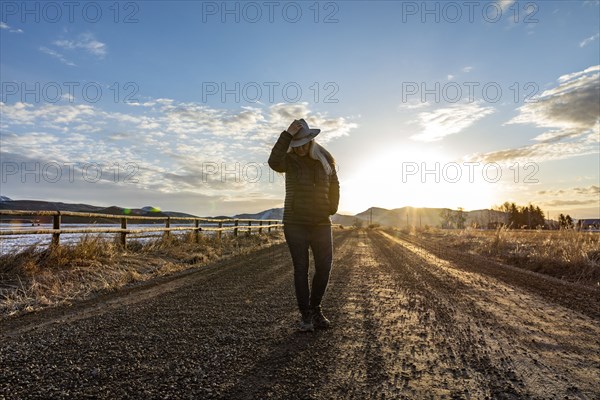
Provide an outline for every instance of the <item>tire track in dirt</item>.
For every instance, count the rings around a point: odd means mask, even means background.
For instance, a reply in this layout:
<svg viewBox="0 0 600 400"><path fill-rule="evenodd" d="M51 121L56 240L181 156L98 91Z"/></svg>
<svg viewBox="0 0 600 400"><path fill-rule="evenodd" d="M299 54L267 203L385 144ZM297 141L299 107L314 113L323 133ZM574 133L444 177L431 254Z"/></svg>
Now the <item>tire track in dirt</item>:
<svg viewBox="0 0 600 400"><path fill-rule="evenodd" d="M436 242L429 242L410 235L398 234L403 243L409 243L425 250L432 255L451 262L458 266L460 270L482 273L511 285L519 286L544 298L549 302L555 303L582 313L596 320L600 320L600 287L592 287L564 281L556 278L513 266L504 264L476 254L463 252Z"/></svg>
<svg viewBox="0 0 600 400"><path fill-rule="evenodd" d="M466 368L470 332L461 331L461 324L455 324L452 318L454 313L451 303L436 294L433 286L415 270L403 265L406 260L403 254L390 253L387 244L378 238L363 232L362 242L366 245L361 250L363 262L352 269L353 278L351 287L359 300L355 307L364 319L362 333L365 341L356 350L365 354L367 392L349 398L403 398L407 399L422 398L516 398L517 394L512 388L494 384L497 379L490 381L489 376L477 380L478 374ZM477 368L489 367L492 377L496 369L485 364L485 360L477 358Z"/></svg>
<svg viewBox="0 0 600 400"><path fill-rule="evenodd" d="M597 366L600 361L600 356L598 351L600 328L597 321L579 313L551 303L535 294L493 278L462 269L458 266L441 259L421 248L383 233L376 238L379 249L393 264L393 260L403 260L397 263L399 275L419 278L411 282L437 301L429 302L432 309L439 314L444 308L450 318L441 319L451 340L450 347L457 346L467 372L479 381L478 385L487 385L493 398L594 398L600 390Z"/></svg>
<svg viewBox="0 0 600 400"><path fill-rule="evenodd" d="M345 281L344 291L337 290L336 295L339 299L340 307L336 309L337 324L335 328L335 341L331 343L332 348L330 363L336 367L321 390L324 398L362 399L375 397L387 377L383 374L380 367L383 362L381 349L378 341L374 340L374 333L378 323L374 312L368 274L372 276L377 270L369 251L368 239L363 231L355 230L352 239L353 257L352 262L341 267Z"/></svg>
<svg viewBox="0 0 600 400"><path fill-rule="evenodd" d="M505 365L493 363L490 358L491 349L485 349L481 342L481 332L473 329L474 321L456 306L464 287L433 278L422 269L422 262L402 246L390 246L390 242L377 235L374 240L382 264L407 292L409 300L407 309L408 319L412 324L404 327L408 332L417 331L419 335L409 337L409 352L411 360L411 369L406 377L416 389L414 394L420 397L432 392L436 397L443 396L454 398L501 398L508 399L529 397L519 387L519 382Z"/></svg>

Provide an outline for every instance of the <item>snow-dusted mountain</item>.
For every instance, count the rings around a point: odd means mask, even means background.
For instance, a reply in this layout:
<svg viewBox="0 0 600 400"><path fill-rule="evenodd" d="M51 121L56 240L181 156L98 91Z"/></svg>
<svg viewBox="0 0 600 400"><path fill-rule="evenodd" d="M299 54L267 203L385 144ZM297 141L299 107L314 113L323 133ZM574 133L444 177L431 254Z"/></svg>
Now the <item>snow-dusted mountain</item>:
<svg viewBox="0 0 600 400"><path fill-rule="evenodd" d="M246 219L258 219L262 220L273 219L281 220L283 217L283 208L273 208L257 213L247 213L235 215L233 218Z"/></svg>

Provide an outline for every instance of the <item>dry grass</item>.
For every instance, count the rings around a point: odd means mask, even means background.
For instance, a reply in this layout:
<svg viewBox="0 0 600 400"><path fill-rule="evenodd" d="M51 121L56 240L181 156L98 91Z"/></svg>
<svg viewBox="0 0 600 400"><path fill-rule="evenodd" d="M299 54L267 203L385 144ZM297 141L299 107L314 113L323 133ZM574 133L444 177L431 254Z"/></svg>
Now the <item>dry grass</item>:
<svg viewBox="0 0 600 400"><path fill-rule="evenodd" d="M233 237L225 234L221 240L200 234L198 244L193 234L167 236L144 243L132 240L128 242L128 246L125 250L114 241L92 236L83 236L78 243L47 248L40 248L33 246L22 251L0 256L0 317L4 317L88 298L97 294L117 289L126 285L147 280L205 264L223 257L248 253L260 248L283 241L283 233L276 231L269 234Z"/></svg>
<svg viewBox="0 0 600 400"><path fill-rule="evenodd" d="M444 230L434 228L416 229L403 232L425 238L462 251L490 257L498 261L565 280L590 285L600 285L600 234L592 232L580 232L572 230L548 231L541 230L535 231L519 231L502 228L495 231L463 230Z"/></svg>

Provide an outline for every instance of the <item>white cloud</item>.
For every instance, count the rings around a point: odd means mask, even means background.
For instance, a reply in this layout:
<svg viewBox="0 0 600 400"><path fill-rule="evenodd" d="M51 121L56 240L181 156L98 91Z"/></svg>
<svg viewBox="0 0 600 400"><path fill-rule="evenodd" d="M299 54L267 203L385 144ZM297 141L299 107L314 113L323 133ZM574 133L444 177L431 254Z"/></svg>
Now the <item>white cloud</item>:
<svg viewBox="0 0 600 400"><path fill-rule="evenodd" d="M583 40L579 45L581 47L583 47L595 41L600 37L600 33L596 33L596 34Z"/></svg>
<svg viewBox="0 0 600 400"><path fill-rule="evenodd" d="M582 71L580 71L568 74L563 75L558 78L558 82L561 83L567 82L579 77L581 77L593 72L600 72L600 65L595 65L597 66L592 66Z"/></svg>
<svg viewBox="0 0 600 400"><path fill-rule="evenodd" d="M431 103L430 103L426 101L424 102L417 99L411 99L411 100L404 103L401 103L398 107L399 110L404 109L413 110L417 109L424 108L431 106Z"/></svg>
<svg viewBox="0 0 600 400"><path fill-rule="evenodd" d="M598 206L598 199L600 195L600 187L597 185L593 185L586 187L576 187L557 189L551 189L538 191L536 195L540 197L539 203L544 206L549 207L577 206L586 205L594 205Z"/></svg>
<svg viewBox="0 0 600 400"><path fill-rule="evenodd" d="M464 66L466 67L462 68L462 72L467 73L471 72L473 69L473 67L471 66Z"/></svg>
<svg viewBox="0 0 600 400"><path fill-rule="evenodd" d="M574 195L585 196L596 196L600 195L600 186L592 185L588 187L578 187L566 189L559 189L538 191L537 194L541 195L552 196Z"/></svg>
<svg viewBox="0 0 600 400"><path fill-rule="evenodd" d="M411 137L411 139L422 141L435 141L440 140L449 135L455 134L467 128L480 119L494 112L494 108L490 107L484 107L474 102L471 103L459 104L429 112L422 112L418 114L419 121L423 128L422 132Z"/></svg>
<svg viewBox="0 0 600 400"><path fill-rule="evenodd" d="M75 97L70 93L64 93L61 97L61 99L66 101L70 103L73 103L75 99Z"/></svg>
<svg viewBox="0 0 600 400"><path fill-rule="evenodd" d="M67 59L60 53L54 50L53 50L43 46L39 48L40 51L53 57L56 58L63 63L69 66L75 66L77 65L73 62Z"/></svg>
<svg viewBox="0 0 600 400"><path fill-rule="evenodd" d="M18 135L14 133L8 134L3 135L3 143L10 143L14 145L23 145L27 146L33 143L45 146L58 142L59 139L54 135L44 132L31 131L26 134L22 134Z"/></svg>
<svg viewBox="0 0 600 400"><path fill-rule="evenodd" d="M101 132L102 130L102 126L98 126L102 124L99 124L91 125L86 123L78 125L74 125L72 129L76 131L82 131L80 132L90 133Z"/></svg>
<svg viewBox="0 0 600 400"><path fill-rule="evenodd" d="M137 113L110 112L87 104L39 104L16 103L11 105L0 103L0 112L3 116L2 152L29 158L67 162L88 162L92 160L109 169L116 163L134 163L138 169L136 176L139 188L171 193L186 191L205 195L234 196L245 195L248 190L258 190L254 184L233 177L223 180L220 173L213 174L206 170L207 164L221 166L226 163L226 168L235 170L250 162L258 163L264 166L263 175L267 173L266 161L271 147L279 135L294 118L304 118L313 126L323 130L317 141L324 143L345 135L358 125L344 117L331 118L324 114L312 112L306 104L278 104L264 108L244 107L236 110L218 109L195 103L179 103L170 99L149 100L155 106L130 108Z"/></svg>
<svg viewBox="0 0 600 400"><path fill-rule="evenodd" d="M132 135L128 133L124 132L119 132L109 135L109 137L110 139L115 141L122 140L126 139L131 138Z"/></svg>
<svg viewBox="0 0 600 400"><path fill-rule="evenodd" d="M532 124L539 127L557 128L569 131L569 135L575 133L584 134L598 124L599 119L600 89L600 66L594 66L582 71L564 75L558 78L560 84L556 87L545 91L518 109L520 113L507 124Z"/></svg>
<svg viewBox="0 0 600 400"><path fill-rule="evenodd" d="M542 206L555 207L568 206L591 205L597 204L597 199L578 200L576 199L566 199L568 200L560 199L562 200L543 201L540 203Z"/></svg>
<svg viewBox="0 0 600 400"><path fill-rule="evenodd" d="M524 124L553 129L533 137L538 143L516 148L506 149L483 154L476 154L469 157L488 162L537 161L556 160L598 153L600 137L600 66L593 66L582 71L563 75L558 79L559 85L554 88L547 90L518 109L519 114L506 124Z"/></svg>
<svg viewBox="0 0 600 400"><path fill-rule="evenodd" d="M534 144L517 148L501 150L483 154L477 154L467 157L467 159L485 162L494 162L508 164L515 162L541 162L545 161L566 159L578 156L593 154L598 153L598 144L595 144L586 138L567 142L547 142Z"/></svg>
<svg viewBox="0 0 600 400"><path fill-rule="evenodd" d="M451 74L448 74L447 76L447 80L449 80L449 81L453 79L454 79L455 76Z"/></svg>
<svg viewBox="0 0 600 400"><path fill-rule="evenodd" d="M83 122L86 117L93 117L95 114L95 110L92 106L84 104L80 105L71 104L67 105L53 104L45 104L38 106L28 103L18 102L12 105L7 104L0 102L0 113L2 114L4 122L13 126L23 125L40 126L49 128L58 129L71 122Z"/></svg>
<svg viewBox="0 0 600 400"><path fill-rule="evenodd" d="M541 142L557 141L562 139L573 138L580 136L581 132L577 129L563 128L564 129L551 130L543 133L533 138L533 140Z"/></svg>
<svg viewBox="0 0 600 400"><path fill-rule="evenodd" d="M107 53L107 48L106 44L101 42L97 40L93 34L89 33L83 33L78 36L76 40L56 40L52 43L57 47L68 50L74 50L81 49L99 58L103 58Z"/></svg>
<svg viewBox="0 0 600 400"><path fill-rule="evenodd" d="M0 21L0 29L1 29L9 30L9 32L14 33L22 33L25 32L21 29L15 29L11 28L8 24L5 23Z"/></svg>
<svg viewBox="0 0 600 400"><path fill-rule="evenodd" d="M294 104L281 103L270 106L267 115L265 115L265 124L259 134L260 140L271 140L272 136L272 132L287 129L290 123L295 119L304 118L311 127L317 128L321 129L321 133L316 140L321 143L327 143L338 137L347 136L351 130L357 128L357 124L343 117L333 118L328 117L326 113L315 113L311 112L306 102Z"/></svg>
<svg viewBox="0 0 600 400"><path fill-rule="evenodd" d="M500 6L503 11L504 11L510 7L516 0L497 0L496 3L497 4Z"/></svg>
<svg viewBox="0 0 600 400"><path fill-rule="evenodd" d="M63 52L70 52L71 57L74 52L81 50L96 57L101 59L105 57L107 53L107 47L105 43L98 41L92 33L82 33L74 39L66 39L54 40L51 45L57 48L52 48L47 46L43 46L38 49L42 52L58 59L65 64L71 66L75 66L74 62L67 59Z"/></svg>

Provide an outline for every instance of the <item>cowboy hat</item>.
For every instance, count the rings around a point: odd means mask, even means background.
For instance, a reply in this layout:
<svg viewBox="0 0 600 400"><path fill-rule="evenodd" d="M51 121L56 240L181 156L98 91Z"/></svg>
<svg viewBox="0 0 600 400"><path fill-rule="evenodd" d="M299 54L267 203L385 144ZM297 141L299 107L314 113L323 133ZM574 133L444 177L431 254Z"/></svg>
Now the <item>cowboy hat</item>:
<svg viewBox="0 0 600 400"><path fill-rule="evenodd" d="M291 147L298 147L303 145L314 139L320 132L320 129L310 129L308 125L304 119L299 119L298 121L303 127L294 135L292 140L290 144Z"/></svg>

